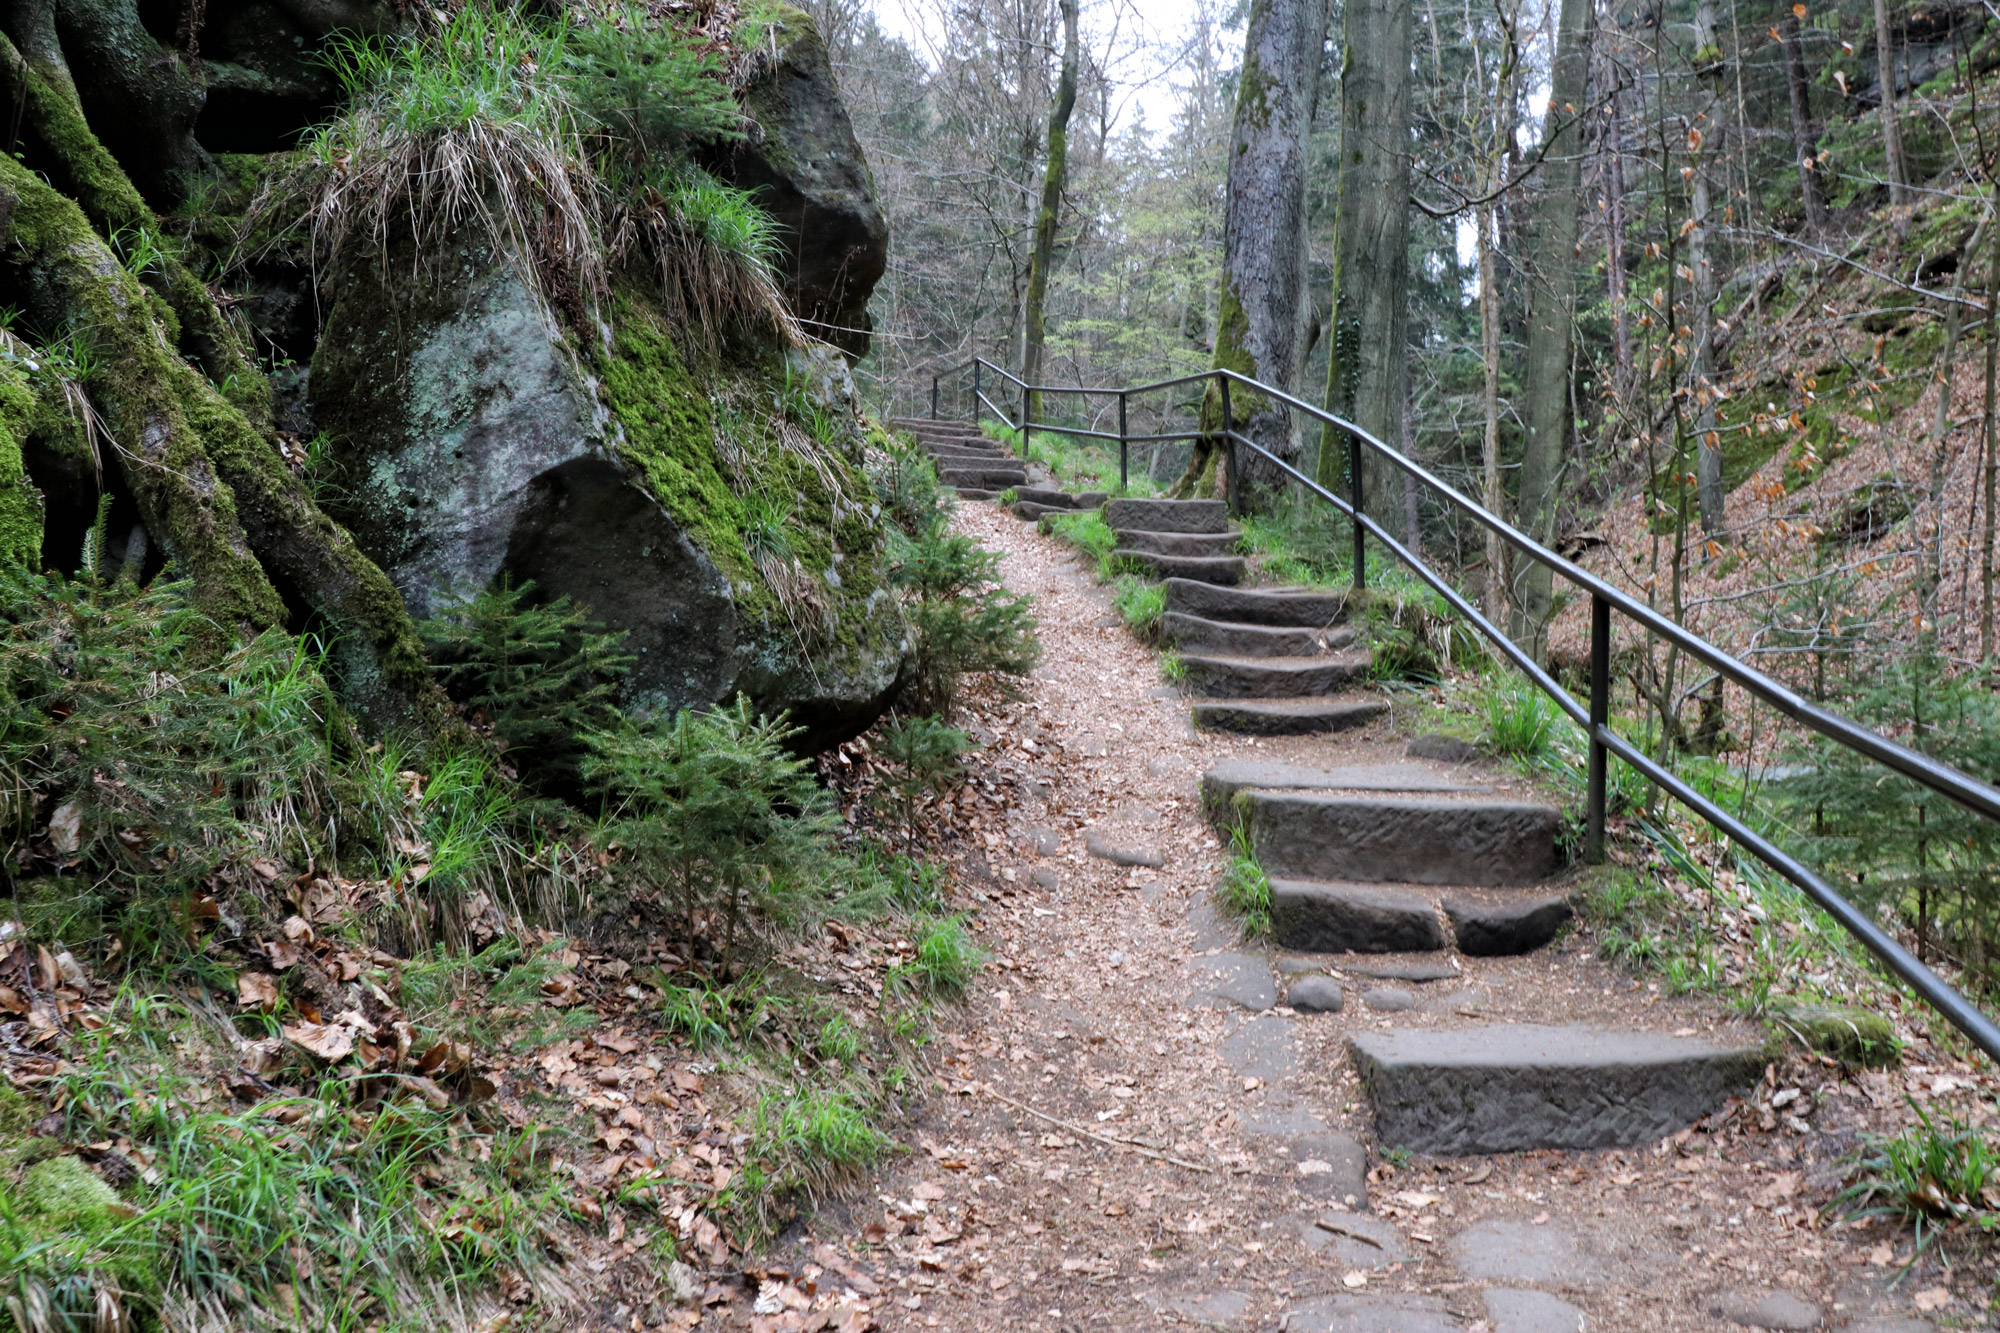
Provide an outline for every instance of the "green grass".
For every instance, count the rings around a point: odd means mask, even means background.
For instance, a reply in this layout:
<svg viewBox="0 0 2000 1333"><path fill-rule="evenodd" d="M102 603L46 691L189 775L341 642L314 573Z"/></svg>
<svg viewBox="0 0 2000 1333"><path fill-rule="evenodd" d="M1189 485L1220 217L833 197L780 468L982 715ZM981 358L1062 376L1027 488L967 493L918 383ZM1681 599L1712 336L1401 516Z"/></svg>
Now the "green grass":
<svg viewBox="0 0 2000 1333"><path fill-rule="evenodd" d="M1848 1163L1847 1184L1831 1206L1854 1217L1886 1217L1911 1224L1915 1228L1917 1253L1921 1253L1943 1227L1961 1221L1989 1231L2000 1225L2000 1214L1993 1209L1988 1193L2000 1182L2000 1156L1989 1131L1944 1112L1932 1113L1910 1100L1917 1122L1894 1136L1869 1136Z"/></svg>
<svg viewBox="0 0 2000 1333"><path fill-rule="evenodd" d="M1268 878L1252 852L1246 831L1240 826L1233 830L1231 856L1215 892L1215 901L1220 911L1237 922L1245 939L1261 939L1269 934L1271 927L1272 898Z"/></svg>
<svg viewBox="0 0 2000 1333"><path fill-rule="evenodd" d="M1043 531L1076 547L1094 562L1102 566L1116 545L1116 537L1098 510L1045 515L1041 521Z"/></svg>
<svg viewBox="0 0 2000 1333"><path fill-rule="evenodd" d="M1558 706L1532 682L1511 676L1496 683L1483 692L1482 700L1487 724L1486 746L1494 754L1509 758L1536 759L1549 753L1564 716Z"/></svg>
<svg viewBox="0 0 2000 1333"><path fill-rule="evenodd" d="M1187 667L1178 651L1170 649L1161 655L1159 665L1163 680L1170 684L1180 684L1187 679Z"/></svg>
<svg viewBox="0 0 2000 1333"><path fill-rule="evenodd" d="M1163 583L1132 575L1120 575L1115 581L1114 605L1124 621L1142 641L1153 643L1159 638L1166 610L1166 589Z"/></svg>
<svg viewBox="0 0 2000 1333"><path fill-rule="evenodd" d="M913 985L919 994L952 999L961 997L986 960L986 953L973 941L963 916L936 917L920 916L911 923L912 958L898 967L894 975L899 981Z"/></svg>
<svg viewBox="0 0 2000 1333"><path fill-rule="evenodd" d="M730 1201L743 1216L768 1220L772 1202L802 1196L812 1202L871 1167L896 1145L875 1124L878 1115L844 1087L813 1083L770 1090L759 1100L750 1122L741 1181L732 1185Z"/></svg>
<svg viewBox="0 0 2000 1333"><path fill-rule="evenodd" d="M26 1140L25 1153L44 1155L22 1178L0 1169L0 1297L11 1301L16 1329L39 1327L22 1316L42 1303L94 1317L103 1300L146 1328L169 1297L206 1306L233 1326L358 1327L384 1310L413 1310L427 1300L468 1301L493 1287L502 1269L534 1280L549 1264L541 1228L560 1211L554 1180L541 1171L535 1133L472 1126L457 1108L394 1100L364 1111L341 1080L303 1078L304 1091L238 1110L214 1098L207 1078L183 1071L196 1050L225 1068L238 1058L213 1044L209 1020L177 1000L133 995L62 1071L52 1092L64 1110L66 1142L129 1139L149 1170L118 1198L74 1157L58 1156L54 1140ZM107 1327L56 1318L42 1328ZM9 1137L0 1131L0 1163L9 1155Z"/></svg>

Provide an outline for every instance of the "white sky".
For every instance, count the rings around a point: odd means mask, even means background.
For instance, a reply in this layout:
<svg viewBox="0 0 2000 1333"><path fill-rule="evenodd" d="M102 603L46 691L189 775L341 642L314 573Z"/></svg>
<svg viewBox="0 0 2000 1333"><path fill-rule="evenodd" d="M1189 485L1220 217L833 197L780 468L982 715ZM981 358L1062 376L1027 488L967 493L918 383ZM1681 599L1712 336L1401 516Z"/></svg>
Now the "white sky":
<svg viewBox="0 0 2000 1333"><path fill-rule="evenodd" d="M1122 103L1121 127L1135 108L1142 112L1147 126L1156 132L1169 126L1175 99L1175 71L1165 68L1197 17L1205 13L1218 22L1230 6L1220 0L1083 0L1082 25L1084 45L1101 53L1115 24L1119 59L1111 72L1119 85ZM883 30L906 39L921 56L932 57L935 48L926 31L934 12L927 0L874 0L873 9ZM1219 35L1221 41L1240 46L1241 30ZM1143 40L1151 49L1134 54L1135 37ZM1238 50L1226 57L1230 64L1241 55Z"/></svg>

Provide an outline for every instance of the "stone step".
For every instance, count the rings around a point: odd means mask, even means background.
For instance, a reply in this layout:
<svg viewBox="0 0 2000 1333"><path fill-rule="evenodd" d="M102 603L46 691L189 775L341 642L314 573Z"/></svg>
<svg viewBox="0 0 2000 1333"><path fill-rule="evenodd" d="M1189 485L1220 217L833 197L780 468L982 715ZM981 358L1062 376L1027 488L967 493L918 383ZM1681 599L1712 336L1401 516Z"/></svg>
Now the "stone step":
<svg viewBox="0 0 2000 1333"><path fill-rule="evenodd" d="M1757 1046L1719 1046L1703 1040L1583 1026L1489 1024L1455 1029L1398 1029L1354 1034L1348 1042L1374 1112L1378 1139L1384 1147L1442 1156L1557 1149L1582 1150L1657 1142L1720 1108L1730 1096L1746 1093L1764 1068L1764 1053Z"/></svg>
<svg viewBox="0 0 2000 1333"><path fill-rule="evenodd" d="M1272 937L1279 948L1305 953L1415 953L1457 948L1466 955L1489 957L1527 954L1547 945L1575 915L1568 895L1562 892L1453 890L1443 893L1421 886L1272 878Z"/></svg>
<svg viewBox="0 0 2000 1333"><path fill-rule="evenodd" d="M934 462L949 465L964 465L970 463L983 463L996 462L1007 465L1020 466L1020 460L1002 450L995 449L955 448L937 448L927 451Z"/></svg>
<svg viewBox="0 0 2000 1333"><path fill-rule="evenodd" d="M1440 903L1460 952L1470 956L1508 956L1529 953L1549 943L1576 915L1570 895L1563 892L1506 892L1459 890L1443 894Z"/></svg>
<svg viewBox="0 0 2000 1333"><path fill-rule="evenodd" d="M1120 547L1109 553L1113 561L1123 558L1148 571L1153 578L1187 580L1232 585L1240 581L1247 571L1247 562L1243 557L1201 556L1172 556ZM1121 502L1113 501L1106 504L1106 510Z"/></svg>
<svg viewBox="0 0 2000 1333"><path fill-rule="evenodd" d="M987 501L996 498L1001 492L997 490L977 487L961 486L953 488L960 499L974 501Z"/></svg>
<svg viewBox="0 0 2000 1333"><path fill-rule="evenodd" d="M940 418L892 418L888 424L893 429L913 434L939 433L952 432L975 434L981 433L977 426L969 422Z"/></svg>
<svg viewBox="0 0 2000 1333"><path fill-rule="evenodd" d="M1022 501L1039 504L1052 509L1072 510L1079 507L1075 497L1068 493L1057 489L1025 486L1016 488L1017 498Z"/></svg>
<svg viewBox="0 0 2000 1333"><path fill-rule="evenodd" d="M949 486L967 485L992 489L1004 489L1026 483L1026 472L1018 467L981 466L974 468L946 467L940 469L940 482Z"/></svg>
<svg viewBox="0 0 2000 1333"><path fill-rule="evenodd" d="M1379 699L1355 698L1292 698L1252 700L1195 700L1192 710L1194 724L1205 729L1259 736L1319 734L1338 732L1365 726L1387 711L1387 703Z"/></svg>
<svg viewBox="0 0 2000 1333"><path fill-rule="evenodd" d="M1419 765L1394 763L1346 766L1326 769L1263 760L1234 759L1222 761L1204 773L1201 783L1204 806L1219 817L1239 791L1250 789L1473 794L1491 792L1491 786L1461 782Z"/></svg>
<svg viewBox="0 0 2000 1333"><path fill-rule="evenodd" d="M1118 547L1171 556L1224 556L1234 554L1241 535L1239 531L1232 530L1219 533L1152 532L1132 529L1115 529L1114 533Z"/></svg>
<svg viewBox="0 0 2000 1333"><path fill-rule="evenodd" d="M1169 579L1166 591L1166 611L1218 621L1269 626L1324 628L1343 622L1347 617L1347 599L1344 593L1226 589L1203 583Z"/></svg>
<svg viewBox="0 0 2000 1333"><path fill-rule="evenodd" d="M1557 868L1556 838L1561 822L1560 811L1542 804L1495 798L1404 795L1336 795L1318 791L1251 789L1239 793L1233 803L1235 816L1245 822L1256 859L1272 876L1330 881L1384 882L1483 887L1525 886L1541 882Z"/></svg>
<svg viewBox="0 0 2000 1333"><path fill-rule="evenodd" d="M1150 532L1223 533L1230 527L1225 503L1214 500L1177 500L1120 498L1106 501L1104 516L1106 523L1115 530L1137 530Z"/></svg>
<svg viewBox="0 0 2000 1333"><path fill-rule="evenodd" d="M1095 510L1100 508L1111 498L1108 492L1096 491L1084 491L1075 493L1074 500L1079 509Z"/></svg>
<svg viewBox="0 0 2000 1333"><path fill-rule="evenodd" d="M1363 650L1340 653L1290 657L1232 657L1182 654L1181 659L1189 686L1208 699L1307 697L1331 694L1367 677L1371 654Z"/></svg>
<svg viewBox="0 0 2000 1333"><path fill-rule="evenodd" d="M1451 947L1431 894L1403 886L1274 878L1270 879L1272 936L1278 947L1310 953L1410 953L1442 950Z"/></svg>
<svg viewBox="0 0 2000 1333"><path fill-rule="evenodd" d="M1162 634L1178 649L1237 657L1280 657L1307 656L1351 647L1357 636L1351 628L1324 630L1302 627L1263 626L1211 620L1170 611L1162 619Z"/></svg>
<svg viewBox="0 0 2000 1333"><path fill-rule="evenodd" d="M1071 507L1046 504L1022 499L1011 506L1011 512L1015 517L1024 521L1036 521L1045 516L1074 514L1078 511Z"/></svg>

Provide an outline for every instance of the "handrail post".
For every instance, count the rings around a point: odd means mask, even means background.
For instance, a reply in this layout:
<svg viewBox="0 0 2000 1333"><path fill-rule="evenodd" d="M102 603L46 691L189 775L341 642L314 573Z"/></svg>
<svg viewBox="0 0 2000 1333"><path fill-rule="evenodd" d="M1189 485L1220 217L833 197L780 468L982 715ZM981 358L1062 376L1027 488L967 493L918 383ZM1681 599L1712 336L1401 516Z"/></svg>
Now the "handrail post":
<svg viewBox="0 0 2000 1333"><path fill-rule="evenodd" d="M938 419L939 411L939 377L934 374L931 379L930 404L930 417L933 421Z"/></svg>
<svg viewBox="0 0 2000 1333"><path fill-rule="evenodd" d="M1021 453L1024 463L1030 456L1029 444L1031 427L1029 417L1031 394L1028 384L1024 380L1021 387L1021 397L1019 414L1021 442Z"/></svg>
<svg viewBox="0 0 2000 1333"><path fill-rule="evenodd" d="M1366 589L1365 552L1365 530L1360 518L1364 510L1363 467L1363 444L1359 434L1351 429L1348 433L1349 443L1350 501L1353 512L1352 537L1352 586L1358 592Z"/></svg>
<svg viewBox="0 0 2000 1333"><path fill-rule="evenodd" d="M1129 451L1127 413L1128 394L1121 390L1118 395L1118 419L1120 466L1120 491L1121 497L1129 491Z"/></svg>
<svg viewBox="0 0 2000 1333"><path fill-rule="evenodd" d="M1225 485L1226 507L1231 515L1238 513L1238 479L1237 454L1234 437L1230 382L1226 374L1218 377L1224 449Z"/></svg>
<svg viewBox="0 0 2000 1333"><path fill-rule="evenodd" d="M1601 596L1593 596L1590 637L1590 733L1588 749L1586 829L1584 859L1587 864L1601 864L1605 861L1606 781L1607 753L1600 734L1608 724L1611 642L1610 603Z"/></svg>
<svg viewBox="0 0 2000 1333"><path fill-rule="evenodd" d="M983 403L983 395L981 385L982 359L975 357L972 365L973 375L973 401L971 405L971 418L973 425L977 425Z"/></svg>

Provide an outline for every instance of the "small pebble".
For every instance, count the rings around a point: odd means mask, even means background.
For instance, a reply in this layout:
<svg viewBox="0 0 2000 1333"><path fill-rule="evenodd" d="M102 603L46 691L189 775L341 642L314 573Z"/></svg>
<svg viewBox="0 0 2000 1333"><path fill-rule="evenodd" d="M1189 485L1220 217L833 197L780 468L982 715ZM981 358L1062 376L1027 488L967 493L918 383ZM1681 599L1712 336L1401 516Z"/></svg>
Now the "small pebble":
<svg viewBox="0 0 2000 1333"><path fill-rule="evenodd" d="M1326 1013L1341 1012L1344 1002L1344 992L1339 982L1324 976L1306 976L1294 981L1288 992L1287 1002L1293 1009L1306 1013Z"/></svg>
<svg viewBox="0 0 2000 1333"><path fill-rule="evenodd" d="M1115 967L1121 966L1124 962L1126 957L1122 951L1113 949L1109 952L1107 960L1110 966Z"/></svg>
<svg viewBox="0 0 2000 1333"><path fill-rule="evenodd" d="M1416 997L1409 991L1394 987L1379 987L1365 992L1362 997L1363 1003L1371 1010L1379 1012L1402 1012L1416 1007Z"/></svg>

